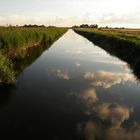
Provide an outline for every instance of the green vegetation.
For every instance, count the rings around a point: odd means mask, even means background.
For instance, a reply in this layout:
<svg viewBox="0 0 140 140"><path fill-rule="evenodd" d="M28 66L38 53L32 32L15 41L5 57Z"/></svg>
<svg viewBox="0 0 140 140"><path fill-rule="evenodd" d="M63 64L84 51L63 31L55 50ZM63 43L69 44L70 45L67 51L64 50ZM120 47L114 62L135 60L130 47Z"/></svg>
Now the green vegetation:
<svg viewBox="0 0 140 140"><path fill-rule="evenodd" d="M0 53L0 84L3 84L1 83L6 84L12 84L15 80L15 73L14 75L12 64L10 62L10 60L9 60Z"/></svg>
<svg viewBox="0 0 140 140"><path fill-rule="evenodd" d="M79 26L76 25L71 28L98 28L98 25L96 24L92 24L90 25L86 24L82 24Z"/></svg>
<svg viewBox="0 0 140 140"><path fill-rule="evenodd" d="M0 49L4 50L6 53L7 54L11 54L8 56L14 55L11 57L18 57L16 56L20 54L14 54L16 49L16 53L19 53L19 51L22 51L27 49L31 47L40 43L49 43L62 35L66 30L65 28L24 28L8 27L9 28L4 27L0 27ZM12 53L13 51L14 53Z"/></svg>
<svg viewBox="0 0 140 140"><path fill-rule="evenodd" d="M27 57L29 62L29 56L32 57L33 52L36 51L40 53L38 55L38 53L34 56L40 55L45 48L46 48L64 34L67 30L66 28L49 28L41 27L37 28L31 27L33 28L17 27L0 27L0 85L9 84L13 84L16 80L16 78L20 71L21 71L26 67L23 67L21 62L25 62L25 61ZM39 49L41 51L38 51L38 47ZM26 66L28 65L27 63Z"/></svg>
<svg viewBox="0 0 140 140"><path fill-rule="evenodd" d="M83 36L94 43L94 44L99 46L105 50L112 55L115 56L128 63L133 72L137 77L139 80L140 78L140 71L139 73L140 65L140 37L139 30L131 30L131 31L127 29L122 30L118 29L109 30L93 29L86 29L82 28L84 29L74 29L75 32Z"/></svg>
<svg viewBox="0 0 140 140"><path fill-rule="evenodd" d="M91 28L86 29L82 28L83 29L74 29L76 32L81 34L85 36L88 36L88 38L90 37L92 39L96 42L99 43L97 42L101 43L99 42L104 43L108 43L112 45L119 46L121 45L126 46L140 46L140 34L133 34L133 32L130 34L126 33L125 31L127 30L124 30L124 32L118 32L115 30L109 31L111 30L107 30L93 29L89 29Z"/></svg>

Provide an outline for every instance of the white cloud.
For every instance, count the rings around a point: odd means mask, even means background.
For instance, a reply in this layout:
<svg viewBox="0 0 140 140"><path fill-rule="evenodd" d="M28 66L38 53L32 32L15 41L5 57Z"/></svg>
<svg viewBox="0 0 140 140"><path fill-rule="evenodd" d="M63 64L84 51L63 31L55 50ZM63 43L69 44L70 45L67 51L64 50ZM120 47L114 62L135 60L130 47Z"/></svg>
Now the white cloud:
<svg viewBox="0 0 140 140"><path fill-rule="evenodd" d="M83 50L79 49L80 48L76 48L74 49L66 50L65 53L78 55L83 53Z"/></svg>
<svg viewBox="0 0 140 140"><path fill-rule="evenodd" d="M86 90L80 94L80 98L84 101L89 104L95 103L98 99L96 92L94 88L93 88Z"/></svg>
<svg viewBox="0 0 140 140"><path fill-rule="evenodd" d="M69 80L70 78L70 73L69 75L68 71L64 70L56 69L58 70L53 70L53 71L57 77L65 80Z"/></svg>
<svg viewBox="0 0 140 140"><path fill-rule="evenodd" d="M114 85L119 84L123 82L131 81L135 81L135 80L132 74L122 73L109 72L105 71L99 71L98 73L86 72L84 76L84 78L90 82L91 82L91 84L97 87L109 88Z"/></svg>
<svg viewBox="0 0 140 140"><path fill-rule="evenodd" d="M40 24L46 24L46 25L50 24L60 26L70 26L75 24L90 23L88 24L96 23L102 26L108 25L109 26L119 26L136 27L140 27L140 2L137 0L130 1L126 0L117 0L119 1L113 0L106 0L108 1L100 0L70 0L72 1L66 0L58 0L60 1L54 0L25 0L23 3L22 1L18 2L13 0L12 3L10 0L0 1L0 17L3 18L7 18L4 20L0 20L1 24L23 24L27 23ZM42 16L41 12L42 13L46 13L46 14ZM18 17L13 16L18 14ZM47 16L51 14L54 16Z"/></svg>
<svg viewBox="0 0 140 140"><path fill-rule="evenodd" d="M89 121L85 123L84 130L85 140L96 140L96 139L100 134L101 136L100 128L96 123L92 121Z"/></svg>
<svg viewBox="0 0 140 140"><path fill-rule="evenodd" d="M119 105L116 105L112 107L111 105L106 103L107 104L103 104L96 107L94 107L94 110L102 120L110 121L112 126L119 127L120 127L123 122L129 119L131 111L132 113L133 111L133 109L123 106Z"/></svg>
<svg viewBox="0 0 140 140"><path fill-rule="evenodd" d="M140 124L133 122L133 124L129 126L129 129L125 128L123 125L123 123L128 121L130 118L133 112L133 109L122 105L114 105L106 103L102 103L104 104L95 104L89 107L93 108L92 109L92 113L88 114L92 116L94 114L95 116L99 118L97 120L100 122L95 122L92 118L88 121L78 126L81 126L81 129L78 129L82 131L86 140L93 140L97 139L112 140L139 140L140 134Z"/></svg>
<svg viewBox="0 0 140 140"><path fill-rule="evenodd" d="M75 63L76 68L77 67L80 67L82 65L79 63Z"/></svg>
<svg viewBox="0 0 140 140"><path fill-rule="evenodd" d="M111 13L103 14L101 18L99 19L99 23L102 24L104 24L112 26L118 26L116 25L124 26L122 25L126 26L130 26L128 27L135 26L139 27L140 21L140 14L138 11L137 13L125 14L119 14Z"/></svg>
<svg viewBox="0 0 140 140"><path fill-rule="evenodd" d="M84 124L81 128L81 129L78 130L82 130L80 131L84 132L84 136L86 140L94 140L98 139L109 140L139 140L140 136L140 124L138 123L133 123L133 125L128 127L130 128L128 129L121 126L118 127L114 126L106 127L101 124L98 124L97 122L90 120L85 123Z"/></svg>

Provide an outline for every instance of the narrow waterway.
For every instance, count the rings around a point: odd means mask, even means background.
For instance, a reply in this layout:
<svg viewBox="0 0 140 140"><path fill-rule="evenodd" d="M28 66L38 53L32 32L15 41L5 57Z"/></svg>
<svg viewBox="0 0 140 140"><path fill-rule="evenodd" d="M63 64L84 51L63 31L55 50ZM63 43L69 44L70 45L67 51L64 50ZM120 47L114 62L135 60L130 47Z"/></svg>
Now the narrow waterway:
<svg viewBox="0 0 140 140"><path fill-rule="evenodd" d="M35 62L25 69L19 77L14 88L4 90L0 90L0 134L2 134L16 137L31 136L36 138L37 136L42 137L48 140L140 140L140 85L129 68L128 64L110 55L106 52L86 39L70 30L51 46L49 50L45 51Z"/></svg>

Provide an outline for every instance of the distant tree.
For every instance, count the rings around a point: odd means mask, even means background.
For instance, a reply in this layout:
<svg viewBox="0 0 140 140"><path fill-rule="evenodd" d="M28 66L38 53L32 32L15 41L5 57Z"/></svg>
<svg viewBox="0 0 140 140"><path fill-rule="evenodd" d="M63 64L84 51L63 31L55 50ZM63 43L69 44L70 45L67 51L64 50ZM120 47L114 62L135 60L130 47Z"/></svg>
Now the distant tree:
<svg viewBox="0 0 140 140"><path fill-rule="evenodd" d="M90 28L98 28L98 25L97 24L94 24L90 25Z"/></svg>
<svg viewBox="0 0 140 140"><path fill-rule="evenodd" d="M89 25L87 24L82 24L79 26L75 25L71 27L74 28L98 28L98 25L96 24Z"/></svg>
<svg viewBox="0 0 140 140"><path fill-rule="evenodd" d="M41 25L40 27L45 27L45 25Z"/></svg>
<svg viewBox="0 0 140 140"><path fill-rule="evenodd" d="M46 28L55 28L57 26L51 26L51 25Z"/></svg>
<svg viewBox="0 0 140 140"><path fill-rule="evenodd" d="M89 25L87 24L84 24L80 25L80 28L89 28Z"/></svg>
<svg viewBox="0 0 140 140"><path fill-rule="evenodd" d="M40 27L45 27L45 25L39 25L33 24L35 25L28 24L30 25L25 24L25 25L21 27L37 27L35 28Z"/></svg>
<svg viewBox="0 0 140 140"><path fill-rule="evenodd" d="M73 26L71 27L73 28L79 28L79 26L75 25Z"/></svg>

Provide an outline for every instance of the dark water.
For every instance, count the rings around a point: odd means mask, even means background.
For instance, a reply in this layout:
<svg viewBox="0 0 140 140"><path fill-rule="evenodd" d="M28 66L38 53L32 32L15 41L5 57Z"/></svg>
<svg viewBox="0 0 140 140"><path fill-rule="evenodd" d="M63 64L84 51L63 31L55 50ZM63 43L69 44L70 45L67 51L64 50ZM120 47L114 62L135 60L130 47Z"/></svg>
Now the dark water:
<svg viewBox="0 0 140 140"><path fill-rule="evenodd" d="M15 87L3 90L0 90L0 135L23 138L31 136L35 138L40 137L49 140L140 140L140 83L134 79L136 79L131 72L127 63L121 61L117 58L111 56L97 46L95 46L86 39L70 30L64 35L64 36L53 44L50 49L44 52L35 62L25 69L21 75L19 76Z"/></svg>

